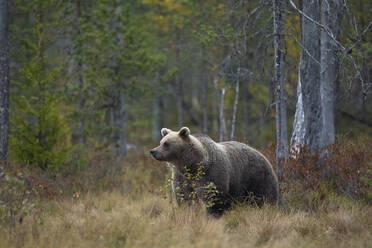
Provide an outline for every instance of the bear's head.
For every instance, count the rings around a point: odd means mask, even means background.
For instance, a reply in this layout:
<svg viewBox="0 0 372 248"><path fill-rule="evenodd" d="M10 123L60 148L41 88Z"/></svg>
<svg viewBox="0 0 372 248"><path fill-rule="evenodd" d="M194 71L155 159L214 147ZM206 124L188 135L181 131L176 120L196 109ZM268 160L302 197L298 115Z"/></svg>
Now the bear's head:
<svg viewBox="0 0 372 248"><path fill-rule="evenodd" d="M159 146L151 150L150 153L156 160L170 162L179 160L180 158L190 146L191 140L190 130L186 127L182 127L178 132L165 128L161 128L162 139Z"/></svg>

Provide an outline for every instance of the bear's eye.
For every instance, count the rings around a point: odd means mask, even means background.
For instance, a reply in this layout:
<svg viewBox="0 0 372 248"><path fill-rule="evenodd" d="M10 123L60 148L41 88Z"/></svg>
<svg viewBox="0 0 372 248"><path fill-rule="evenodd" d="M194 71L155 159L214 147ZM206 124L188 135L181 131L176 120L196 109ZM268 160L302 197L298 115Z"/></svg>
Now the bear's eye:
<svg viewBox="0 0 372 248"><path fill-rule="evenodd" d="M169 147L169 143L168 142L164 142L163 146L165 147L163 148L168 148Z"/></svg>

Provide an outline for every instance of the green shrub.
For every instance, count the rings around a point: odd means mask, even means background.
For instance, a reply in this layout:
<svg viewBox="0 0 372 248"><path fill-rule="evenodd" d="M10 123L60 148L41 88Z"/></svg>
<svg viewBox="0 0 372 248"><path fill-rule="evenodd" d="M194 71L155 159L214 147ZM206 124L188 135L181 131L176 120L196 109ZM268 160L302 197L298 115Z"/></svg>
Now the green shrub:
<svg viewBox="0 0 372 248"><path fill-rule="evenodd" d="M59 70L54 70L51 72L44 72L39 64L30 62L25 68L20 71L23 76L23 81L18 84L24 95L16 97L13 102L15 103L13 110L11 121L11 134L10 138L11 156L14 161L44 169L59 169L63 164L67 162L67 155L69 148L69 129L66 121L60 112L60 97L57 92L53 92L53 83L59 75Z"/></svg>
<svg viewBox="0 0 372 248"><path fill-rule="evenodd" d="M24 20L28 20L30 25L25 26L23 31L24 35L19 40L21 50L15 58L17 66L11 82L10 125L10 156L12 160L19 163L44 169L49 169L58 170L63 165L67 163L68 157L70 133L67 120L63 117L67 114L67 107L62 104L64 95L61 91L60 79L62 72L62 66L57 66L52 57L54 54L49 53L48 49L53 41L48 34L59 23L51 21L53 19L48 15L44 15L47 11L48 7L53 6L54 0L39 1L22 4L17 5L17 10L25 16Z"/></svg>

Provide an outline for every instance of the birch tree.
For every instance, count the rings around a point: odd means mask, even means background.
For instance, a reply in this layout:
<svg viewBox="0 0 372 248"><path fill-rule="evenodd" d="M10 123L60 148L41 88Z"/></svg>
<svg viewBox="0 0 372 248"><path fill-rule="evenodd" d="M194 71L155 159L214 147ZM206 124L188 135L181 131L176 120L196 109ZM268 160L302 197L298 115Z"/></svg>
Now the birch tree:
<svg viewBox="0 0 372 248"><path fill-rule="evenodd" d="M9 51L8 28L8 0L0 0L0 162L7 160L8 148L8 140L9 118ZM1 169L1 163L0 165L0 171Z"/></svg>
<svg viewBox="0 0 372 248"><path fill-rule="evenodd" d="M219 112L220 130L219 141L221 142L225 140L226 128L226 123L224 113L224 105L225 95L226 91L224 87L223 89L222 87L221 92L220 107Z"/></svg>
<svg viewBox="0 0 372 248"><path fill-rule="evenodd" d="M286 107L284 87L284 42L282 32L283 28L282 13L282 6L280 0L273 0L274 20L274 60L274 68L275 92L276 114L276 136L277 140L276 155L276 162L277 174L279 178L281 175L281 164L282 160L288 158L288 143L286 121Z"/></svg>
<svg viewBox="0 0 372 248"><path fill-rule="evenodd" d="M237 113L239 97L240 81L240 65L237 70L236 82L235 89L235 96L233 110L233 114L231 127L231 131L230 140L233 140L234 138L235 129L236 123Z"/></svg>
<svg viewBox="0 0 372 248"><path fill-rule="evenodd" d="M313 152L320 148L321 144L322 120L320 90L320 65L319 26L316 24L319 23L319 4L318 0L313 0L311 1L302 1L300 6L301 12L300 16L301 20L301 41L302 45L299 69L298 96L297 97L296 113L294 123L291 144L293 151L298 151L298 147L305 146Z"/></svg>

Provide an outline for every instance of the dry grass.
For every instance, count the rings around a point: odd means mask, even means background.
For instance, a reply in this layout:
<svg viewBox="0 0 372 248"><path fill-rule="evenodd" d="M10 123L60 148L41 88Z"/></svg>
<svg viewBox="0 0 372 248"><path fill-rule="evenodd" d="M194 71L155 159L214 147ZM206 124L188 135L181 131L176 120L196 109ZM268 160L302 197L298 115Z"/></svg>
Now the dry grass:
<svg viewBox="0 0 372 248"><path fill-rule="evenodd" d="M236 207L221 218L217 219L207 217L203 208L199 206L181 209L177 208L166 199L151 193L145 193L136 199L124 195L119 191L82 195L77 199L72 197L58 200L50 200L43 202L39 208L14 228L9 229L5 227L0 231L0 247L176 247L326 247L371 247L372 233L372 207L358 202L351 202L344 198L338 198L335 206L308 212L289 208L279 209L275 207L266 206L261 209L246 207Z"/></svg>

